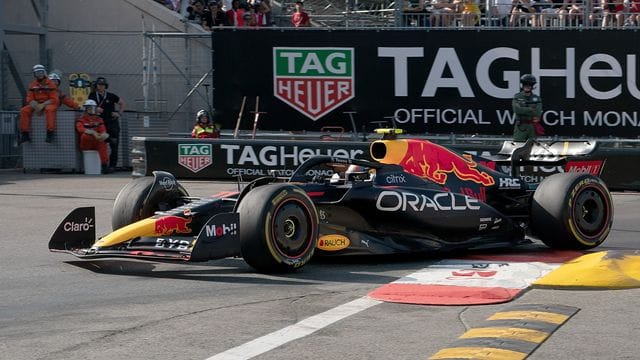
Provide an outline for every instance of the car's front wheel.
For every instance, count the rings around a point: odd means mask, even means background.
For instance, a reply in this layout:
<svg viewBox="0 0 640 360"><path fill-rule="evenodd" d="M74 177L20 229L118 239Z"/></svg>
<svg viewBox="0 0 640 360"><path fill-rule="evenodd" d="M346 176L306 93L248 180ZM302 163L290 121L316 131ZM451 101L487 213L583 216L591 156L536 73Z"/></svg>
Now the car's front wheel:
<svg viewBox="0 0 640 360"><path fill-rule="evenodd" d="M246 194L238 206L240 221L241 254L246 262L255 269L262 272L290 272L305 265L311 258L315 250L318 233L318 215L314 205L305 192L295 185L283 183L277 183L257 187Z"/></svg>

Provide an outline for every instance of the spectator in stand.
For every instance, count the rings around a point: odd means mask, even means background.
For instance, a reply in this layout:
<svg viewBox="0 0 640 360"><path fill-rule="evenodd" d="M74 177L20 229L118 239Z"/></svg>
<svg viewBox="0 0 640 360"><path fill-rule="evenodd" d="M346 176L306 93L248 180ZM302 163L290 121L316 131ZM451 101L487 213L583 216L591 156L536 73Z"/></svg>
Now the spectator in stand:
<svg viewBox="0 0 640 360"><path fill-rule="evenodd" d="M78 104L70 97L63 93L60 87L61 81L60 77L57 73L53 72L47 77L56 84L59 103L59 106L63 105L63 104L72 109L78 110L83 108Z"/></svg>
<svg viewBox="0 0 640 360"><path fill-rule="evenodd" d="M534 139L539 135L545 134L540 123L540 118L542 114L542 102L541 97L532 92L537 82L536 78L530 74L525 74L520 79L520 85L521 91L514 96L512 102L513 111L515 115L516 125L515 123L513 141L525 141L528 139Z"/></svg>
<svg viewBox="0 0 640 360"><path fill-rule="evenodd" d="M125 103L122 98L115 94L107 91L108 87L108 83L104 77L98 77L94 85L94 91L90 93L88 99L96 101L97 109L96 113L102 118L109 137L107 140L110 149L109 164L108 172L114 172L118 161L118 153L120 126L120 118L124 111ZM116 104L120 108L116 110Z"/></svg>
<svg viewBox="0 0 640 360"><path fill-rule="evenodd" d="M209 25L212 23L211 14L208 9L205 5L204 0L193 0L190 7L187 8L188 15L186 20L188 20L202 26L206 30L211 30Z"/></svg>
<svg viewBox="0 0 640 360"><path fill-rule="evenodd" d="M520 20L524 17L529 21L531 21L531 26L534 27L538 26L537 21L536 10L533 5L531 0L513 0L512 7L510 23L511 26L521 26Z"/></svg>
<svg viewBox="0 0 640 360"><path fill-rule="evenodd" d="M94 150L98 151L101 163L101 169L103 174L106 174L110 172L108 165L109 158L107 152L107 143L105 142L109 137L102 118L96 115L97 103L93 100L87 99L83 105L84 110L83 114L76 122L76 130L80 135L79 147L81 151Z"/></svg>
<svg viewBox="0 0 640 360"><path fill-rule="evenodd" d="M300 27L309 27L311 26L310 22L310 18L307 12L304 11L303 0L297 0L295 4L295 10L293 14L291 19L293 26L297 28Z"/></svg>
<svg viewBox="0 0 640 360"><path fill-rule="evenodd" d="M263 0L258 4L257 17L258 26L262 27L267 26L271 26L272 24L271 16L272 12L272 8L269 0Z"/></svg>
<svg viewBox="0 0 640 360"><path fill-rule="evenodd" d="M430 21L430 26L435 27L447 27L451 26L455 17L455 5L449 0L434 0L431 2L432 8L429 19Z"/></svg>
<svg viewBox="0 0 640 360"><path fill-rule="evenodd" d="M629 11L630 15L629 18L629 22L631 26L640 26L640 0L631 0L630 2Z"/></svg>
<svg viewBox="0 0 640 360"><path fill-rule="evenodd" d="M224 12L220 7L218 3L214 1L213 1L209 3L209 7L211 16L211 20L210 27L212 30L213 28L225 25L226 21L226 17Z"/></svg>
<svg viewBox="0 0 640 360"><path fill-rule="evenodd" d="M559 27L564 27L566 24L566 18L568 14L568 8L570 5L568 1L564 0L550 0L546 2L547 6L541 8L540 13L540 21L541 27L546 27L548 19L553 18L557 18L559 23Z"/></svg>
<svg viewBox="0 0 640 360"><path fill-rule="evenodd" d="M602 24L602 28L605 29L610 27L621 28L624 23L624 14L625 8L623 0L601 0L601 6L603 10Z"/></svg>
<svg viewBox="0 0 640 360"><path fill-rule="evenodd" d="M491 25L494 26L507 26L509 22L509 16L511 12L512 4L512 0L491 0L490 3L489 14L492 18Z"/></svg>
<svg viewBox="0 0 640 360"><path fill-rule="evenodd" d="M257 19L257 15L255 9L255 7L251 5L248 5L243 15L243 26L246 27L254 27L254 28L258 26Z"/></svg>
<svg viewBox="0 0 640 360"><path fill-rule="evenodd" d="M196 122L192 130L191 135L192 138L220 138L220 130L216 125L211 123L209 114L206 110L202 109L197 112L196 118Z"/></svg>
<svg viewBox="0 0 640 360"><path fill-rule="evenodd" d="M461 9L460 14L461 12L461 27L471 27L475 26L479 23L481 12L478 3L474 0L461 0L459 5Z"/></svg>
<svg viewBox="0 0 640 360"><path fill-rule="evenodd" d="M31 142L30 134L31 122L33 113L40 114L44 112L46 123L46 142L50 144L53 140L53 136L56 128L56 113L59 103L56 84L48 78L46 70L43 65L38 64L32 67L34 79L28 86L26 100L26 105L21 108L19 126L21 134L20 143Z"/></svg>
<svg viewBox="0 0 640 360"><path fill-rule="evenodd" d="M231 9L226 11L226 22L227 26L231 26L242 27L243 25L243 17L245 10L242 8L240 6L239 0L233 0L231 4Z"/></svg>

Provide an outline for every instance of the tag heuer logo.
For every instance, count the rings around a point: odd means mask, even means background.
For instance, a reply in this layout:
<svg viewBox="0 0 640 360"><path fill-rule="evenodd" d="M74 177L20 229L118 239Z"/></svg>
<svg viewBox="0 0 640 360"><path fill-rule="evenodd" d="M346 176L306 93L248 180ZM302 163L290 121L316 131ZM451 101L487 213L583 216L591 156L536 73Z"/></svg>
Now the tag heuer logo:
<svg viewBox="0 0 640 360"><path fill-rule="evenodd" d="M354 97L355 92L354 75L354 53L353 48L310 48L276 47L273 50L274 76L274 95L278 98L314 121L325 115Z"/></svg>
<svg viewBox="0 0 640 360"><path fill-rule="evenodd" d="M178 163L195 173L212 164L212 144L178 144Z"/></svg>

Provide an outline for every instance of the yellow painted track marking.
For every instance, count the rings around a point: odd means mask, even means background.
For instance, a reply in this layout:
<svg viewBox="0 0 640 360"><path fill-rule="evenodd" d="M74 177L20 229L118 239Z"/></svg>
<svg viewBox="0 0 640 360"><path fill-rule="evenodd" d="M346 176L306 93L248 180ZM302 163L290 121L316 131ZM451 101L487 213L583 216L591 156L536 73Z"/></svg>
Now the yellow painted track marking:
<svg viewBox="0 0 640 360"><path fill-rule="evenodd" d="M486 320L528 320L541 321L556 324L561 324L566 321L569 317L565 315L555 313L536 311L508 311L504 312L500 312L496 313Z"/></svg>
<svg viewBox="0 0 640 360"><path fill-rule="evenodd" d="M636 288L640 287L640 253L633 251L625 251L621 252L609 251L604 251L585 255L564 264L550 273L534 282L535 286L558 287L582 287L605 288L609 289Z"/></svg>
<svg viewBox="0 0 640 360"><path fill-rule="evenodd" d="M494 348L478 347L477 348L471 347L462 347L460 348L448 348L440 350L436 354L429 358L430 360L447 359L468 359L491 360L516 360L525 359L529 354L525 353L508 350Z"/></svg>
<svg viewBox="0 0 640 360"><path fill-rule="evenodd" d="M473 328L469 330L460 337L461 339L466 338L504 338L539 343L543 342L550 334L545 332L535 330L520 328L492 327L487 327L483 328Z"/></svg>

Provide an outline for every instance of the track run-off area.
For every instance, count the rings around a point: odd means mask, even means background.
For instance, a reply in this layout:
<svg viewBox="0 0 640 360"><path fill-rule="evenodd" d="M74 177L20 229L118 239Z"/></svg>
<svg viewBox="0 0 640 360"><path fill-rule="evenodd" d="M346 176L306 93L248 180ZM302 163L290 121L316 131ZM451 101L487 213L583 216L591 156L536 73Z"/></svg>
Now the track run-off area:
<svg viewBox="0 0 640 360"><path fill-rule="evenodd" d="M452 257L372 257L316 259L294 274L258 275L239 257L191 264L137 261L128 259L80 260L66 254L50 253L47 246L50 236L69 211L80 206L96 206L97 235L110 232L112 204L118 192L131 178L125 173L96 176L69 174L28 174L4 170L0 174L0 223L2 227L0 265L0 359L341 359L435 359L460 358L499 359L637 359L640 352L640 193L613 193L615 218L610 236L603 245L586 253L548 251L543 244L536 242L519 248L457 254ZM235 183L226 182L181 181L192 196L205 196L238 188Z"/></svg>

